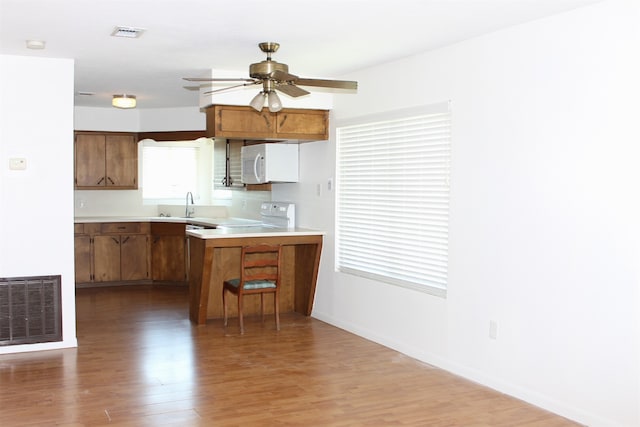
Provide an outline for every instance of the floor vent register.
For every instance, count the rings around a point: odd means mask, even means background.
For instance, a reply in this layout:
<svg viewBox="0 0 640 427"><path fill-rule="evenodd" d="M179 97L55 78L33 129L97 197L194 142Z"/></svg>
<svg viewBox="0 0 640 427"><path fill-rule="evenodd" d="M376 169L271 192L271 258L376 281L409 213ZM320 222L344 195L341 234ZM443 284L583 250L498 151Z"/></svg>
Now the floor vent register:
<svg viewBox="0 0 640 427"><path fill-rule="evenodd" d="M61 285L61 275L54 276L19 277L15 278L0 278L0 346L51 342L62 340Z"/></svg>

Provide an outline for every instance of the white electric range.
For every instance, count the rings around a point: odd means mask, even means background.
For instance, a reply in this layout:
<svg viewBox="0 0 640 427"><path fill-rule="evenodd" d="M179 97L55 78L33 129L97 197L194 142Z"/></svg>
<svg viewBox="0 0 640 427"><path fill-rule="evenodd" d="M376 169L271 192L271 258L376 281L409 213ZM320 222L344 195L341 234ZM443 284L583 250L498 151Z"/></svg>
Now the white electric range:
<svg viewBox="0 0 640 427"><path fill-rule="evenodd" d="M295 228L295 204L287 202L275 202L262 202L260 209L260 220L245 220L220 224L216 228L222 229L227 228L252 227L273 228L284 228L291 229Z"/></svg>

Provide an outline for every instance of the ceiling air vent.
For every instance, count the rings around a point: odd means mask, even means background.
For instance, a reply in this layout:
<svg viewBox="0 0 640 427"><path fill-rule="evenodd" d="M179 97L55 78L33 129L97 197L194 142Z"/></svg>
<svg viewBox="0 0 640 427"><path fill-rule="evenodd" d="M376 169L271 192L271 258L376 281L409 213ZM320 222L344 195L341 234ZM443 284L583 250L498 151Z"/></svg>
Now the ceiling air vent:
<svg viewBox="0 0 640 427"><path fill-rule="evenodd" d="M140 37L145 30L140 28L118 26L116 26L111 34L111 35L115 37L136 38Z"/></svg>

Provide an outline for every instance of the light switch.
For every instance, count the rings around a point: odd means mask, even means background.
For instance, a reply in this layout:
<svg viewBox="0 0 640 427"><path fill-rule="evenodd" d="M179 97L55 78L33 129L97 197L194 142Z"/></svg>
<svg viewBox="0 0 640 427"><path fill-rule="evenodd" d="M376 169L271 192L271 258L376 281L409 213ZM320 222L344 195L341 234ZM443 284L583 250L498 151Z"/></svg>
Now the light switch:
<svg viewBox="0 0 640 427"><path fill-rule="evenodd" d="M12 170L25 170L26 168L26 158L10 158L9 161L9 169Z"/></svg>

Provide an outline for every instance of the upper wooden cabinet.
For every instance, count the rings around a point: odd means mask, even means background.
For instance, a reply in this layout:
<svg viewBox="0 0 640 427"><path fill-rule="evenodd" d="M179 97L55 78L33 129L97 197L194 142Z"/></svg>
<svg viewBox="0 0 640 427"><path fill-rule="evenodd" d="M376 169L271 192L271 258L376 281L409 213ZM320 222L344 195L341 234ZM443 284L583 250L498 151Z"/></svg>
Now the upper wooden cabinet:
<svg viewBox="0 0 640 427"><path fill-rule="evenodd" d="M138 157L137 139L135 134L127 133L75 132L75 189L138 189L137 171Z"/></svg>
<svg viewBox="0 0 640 427"><path fill-rule="evenodd" d="M328 110L306 109L284 109L276 113L271 113L266 108L259 112L250 107L221 105L212 105L206 109L207 131L207 137L228 138L271 141L284 140L316 141L328 139L328 120L329 114Z"/></svg>

